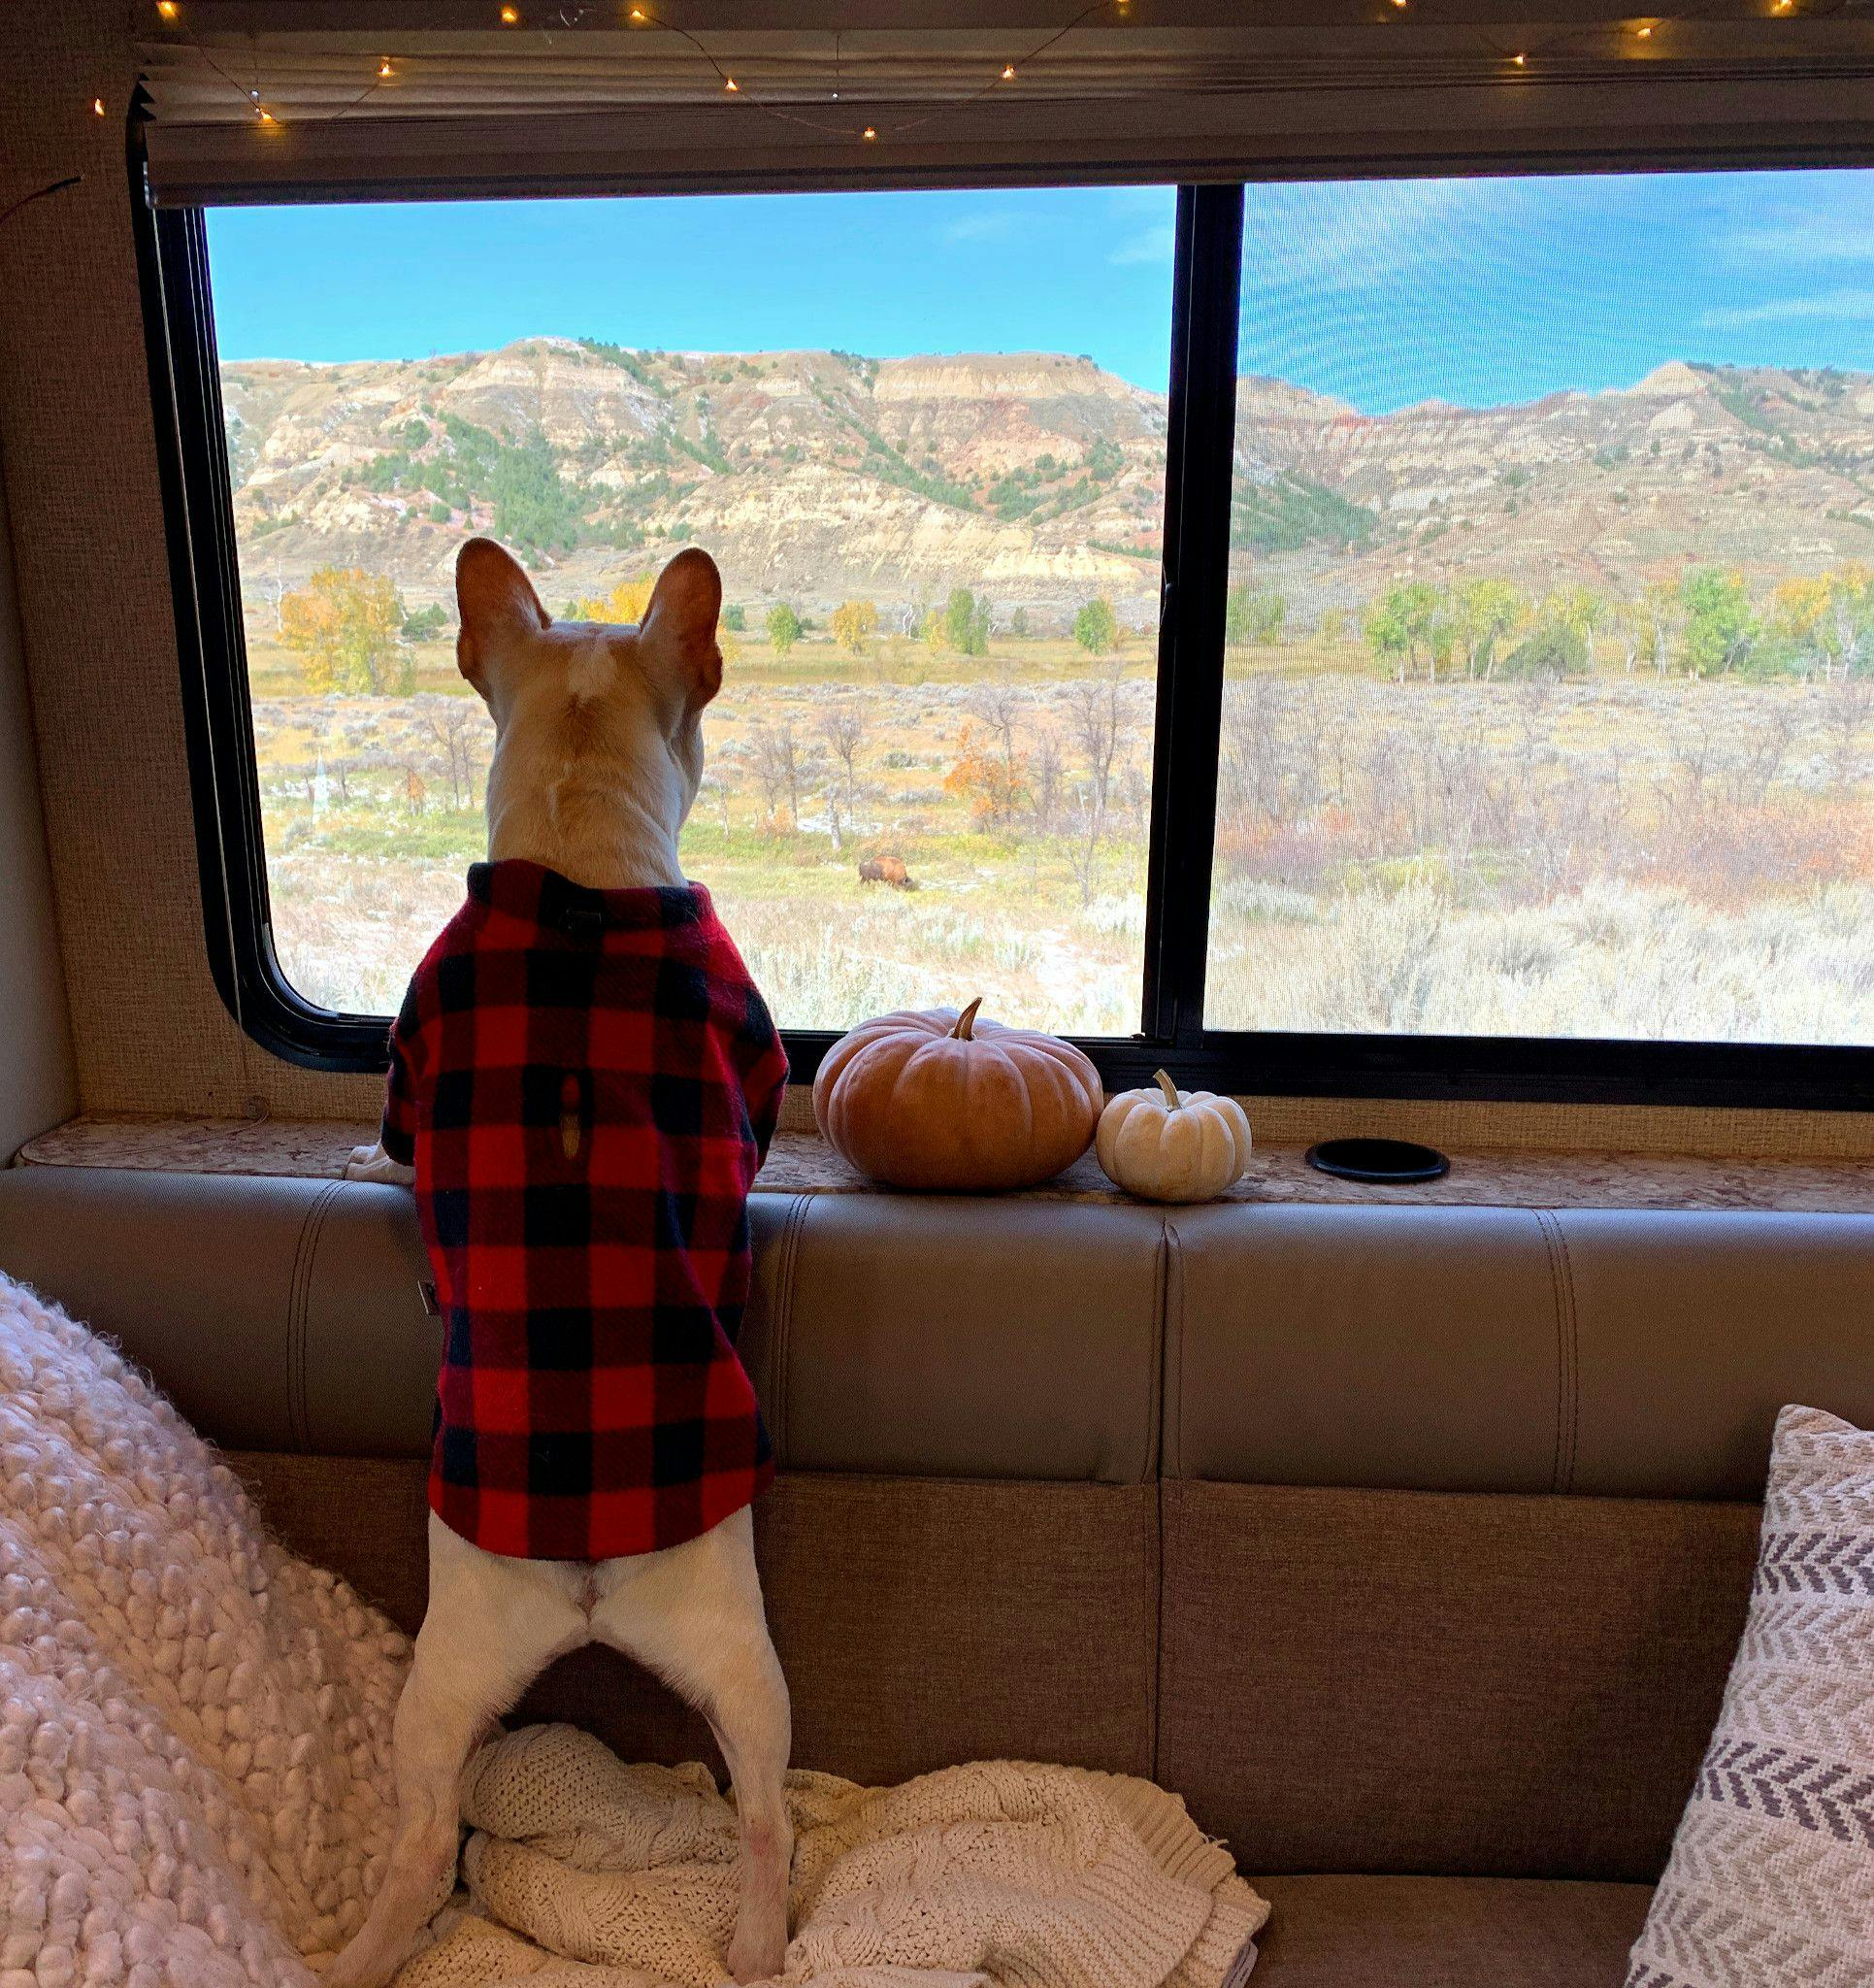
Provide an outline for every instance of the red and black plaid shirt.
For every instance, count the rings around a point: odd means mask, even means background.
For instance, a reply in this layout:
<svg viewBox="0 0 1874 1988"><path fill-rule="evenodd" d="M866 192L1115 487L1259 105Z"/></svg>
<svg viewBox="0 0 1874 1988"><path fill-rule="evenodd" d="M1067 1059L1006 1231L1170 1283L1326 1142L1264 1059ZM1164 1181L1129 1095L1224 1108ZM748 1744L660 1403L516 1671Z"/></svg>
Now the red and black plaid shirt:
<svg viewBox="0 0 1874 1988"><path fill-rule="evenodd" d="M454 1531L489 1551L520 1557L597 1560L667 1547L702 1534L751 1501L773 1476L772 1450L735 1343L751 1277L746 1199L775 1124L787 1061L763 1000L702 887L589 890L533 862L509 860L471 869L468 900L424 956L394 1027L382 1144L393 1159L414 1166L417 1205L446 1328L428 1499Z"/></svg>

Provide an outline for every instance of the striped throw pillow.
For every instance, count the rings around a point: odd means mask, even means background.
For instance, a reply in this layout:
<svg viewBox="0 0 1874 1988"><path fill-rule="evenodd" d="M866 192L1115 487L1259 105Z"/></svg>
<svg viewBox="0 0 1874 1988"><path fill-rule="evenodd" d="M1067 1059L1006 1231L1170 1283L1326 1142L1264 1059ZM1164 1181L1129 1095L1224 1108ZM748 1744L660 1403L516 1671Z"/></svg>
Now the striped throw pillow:
<svg viewBox="0 0 1874 1988"><path fill-rule="evenodd" d="M1628 1988L1829 1988L1874 1981L1874 1435L1812 1408L1788 1407L1777 1421L1751 1609L1717 1725L1627 1977Z"/></svg>

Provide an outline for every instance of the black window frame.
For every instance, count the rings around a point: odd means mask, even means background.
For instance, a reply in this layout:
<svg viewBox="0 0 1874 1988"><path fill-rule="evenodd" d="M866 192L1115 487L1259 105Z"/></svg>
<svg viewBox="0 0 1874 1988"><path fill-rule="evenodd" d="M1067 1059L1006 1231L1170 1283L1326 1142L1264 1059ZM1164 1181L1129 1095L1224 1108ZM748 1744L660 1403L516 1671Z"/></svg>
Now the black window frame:
<svg viewBox="0 0 1874 1988"><path fill-rule="evenodd" d="M1245 190L1269 180L1498 173L1546 178L1562 172L1868 164L1867 158L1803 149L1801 154L1655 159L1627 152L1529 162L1323 161L1238 182L1179 186L1174 248L1164 553L1140 1028L1132 1038L1076 1039L1110 1089L1143 1082L1167 1062L1185 1082L1238 1093L1321 1097L1857 1110L1874 1109L1874 1046L1205 1029L1203 1019L1220 745ZM387 1017L336 1013L306 1001L283 976L274 946L203 209L158 207L149 196L141 106L129 120L128 157L151 394L155 414L209 963L224 1004L253 1041L291 1063L323 1071L380 1072L387 1067ZM796 1082L810 1078L837 1032L782 1029Z"/></svg>

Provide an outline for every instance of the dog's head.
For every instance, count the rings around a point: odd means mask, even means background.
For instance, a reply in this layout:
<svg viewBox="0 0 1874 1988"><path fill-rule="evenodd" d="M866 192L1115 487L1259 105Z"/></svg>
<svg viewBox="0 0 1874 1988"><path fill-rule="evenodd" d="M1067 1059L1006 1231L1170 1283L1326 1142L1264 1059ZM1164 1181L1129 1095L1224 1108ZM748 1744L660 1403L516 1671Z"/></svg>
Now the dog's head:
<svg viewBox="0 0 1874 1988"><path fill-rule="evenodd" d="M674 860L676 837L694 800L703 771L701 712L720 688L723 665L716 633L722 591L717 566L701 548L685 549L667 564L638 626L552 621L522 568L495 542L476 537L457 555L458 668L486 702L496 726L496 748L486 786L491 856L528 856L597 886L681 880L666 875L619 874L645 866L661 841Z"/></svg>

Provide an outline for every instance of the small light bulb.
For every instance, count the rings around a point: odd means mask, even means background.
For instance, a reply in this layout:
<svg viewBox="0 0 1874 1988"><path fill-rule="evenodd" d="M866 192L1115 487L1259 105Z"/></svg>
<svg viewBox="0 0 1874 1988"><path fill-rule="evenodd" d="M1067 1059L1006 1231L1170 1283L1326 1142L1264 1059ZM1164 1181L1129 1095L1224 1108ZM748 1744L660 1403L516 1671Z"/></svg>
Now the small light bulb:
<svg viewBox="0 0 1874 1988"><path fill-rule="evenodd" d="M1408 0L1392 0L1393 6L1397 9L1402 11L1408 6Z"/></svg>
<svg viewBox="0 0 1874 1988"><path fill-rule="evenodd" d="M260 123L272 126L276 121L272 114L262 107L257 114Z"/></svg>
<svg viewBox="0 0 1874 1988"><path fill-rule="evenodd" d="M1650 39L1655 29L1649 24L1642 24L1635 31L1638 39Z"/></svg>
<svg viewBox="0 0 1874 1988"><path fill-rule="evenodd" d="M381 61L377 73L380 79L388 78L394 73L390 58L384 57Z"/></svg>
<svg viewBox="0 0 1874 1988"><path fill-rule="evenodd" d="M1005 65L1001 74L1002 81L1007 82L1015 80L1016 72L1013 65Z"/></svg>
<svg viewBox="0 0 1874 1988"><path fill-rule="evenodd" d="M91 108L95 116L102 117L106 115L105 105L101 97L94 97Z"/></svg>
<svg viewBox="0 0 1874 1988"><path fill-rule="evenodd" d="M725 79L725 90L730 93L738 93L740 86L732 77Z"/></svg>
<svg viewBox="0 0 1874 1988"><path fill-rule="evenodd" d="M647 17L643 10L638 7L632 7L628 17L635 22L643 22Z"/></svg>
<svg viewBox="0 0 1874 1988"><path fill-rule="evenodd" d="M513 5L505 5L500 10L500 18L503 24L510 26L516 25L519 20L519 12Z"/></svg>
<svg viewBox="0 0 1874 1988"><path fill-rule="evenodd" d="M167 21L175 21L179 16L179 7L176 0L157 0L156 10L160 17Z"/></svg>
<svg viewBox="0 0 1874 1988"><path fill-rule="evenodd" d="M876 128L868 124L862 134L863 139L868 142L875 141L877 136Z"/></svg>
<svg viewBox="0 0 1874 1988"><path fill-rule="evenodd" d="M1518 52L1511 57L1514 65L1520 68L1527 67L1527 57L1525 53Z"/></svg>

